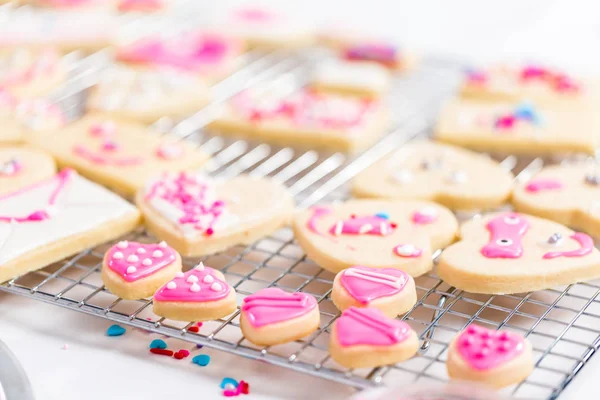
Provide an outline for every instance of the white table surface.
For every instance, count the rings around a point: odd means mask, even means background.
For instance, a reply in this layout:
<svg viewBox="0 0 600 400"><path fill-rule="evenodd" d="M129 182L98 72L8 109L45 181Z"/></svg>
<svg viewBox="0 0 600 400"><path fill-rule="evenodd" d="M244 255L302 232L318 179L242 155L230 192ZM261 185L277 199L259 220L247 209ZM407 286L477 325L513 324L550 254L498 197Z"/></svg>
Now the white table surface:
<svg viewBox="0 0 600 400"><path fill-rule="evenodd" d="M202 349L213 358L207 367L202 368L190 363L190 359L179 360L153 355L148 352L148 343L157 336L131 329L122 337L107 337L105 332L110 323L101 319L0 292L0 338L11 348L23 365L32 383L38 399L44 400L95 399L151 399L167 396L173 399L186 398L221 398L219 383L224 376L247 380L251 386L251 399L343 399L354 393L348 387L209 349ZM483 61L538 60L585 72L598 72L600 54L597 47L600 30L598 2L583 0L574 1L512 0L508 1L444 0L400 1L388 0L351 0L341 1L306 0L285 2L285 7L296 15L316 21L350 22L368 31L379 31L400 40L409 47L423 51L452 53ZM560 398L566 400L599 398L600 394L595 374L600 365L600 356L594 356ZM205 1L197 6L207 14L215 13L214 2ZM189 344L166 338L170 348L190 348ZM222 1L220 7L242 3L238 1ZM280 4L275 0L266 3Z"/></svg>

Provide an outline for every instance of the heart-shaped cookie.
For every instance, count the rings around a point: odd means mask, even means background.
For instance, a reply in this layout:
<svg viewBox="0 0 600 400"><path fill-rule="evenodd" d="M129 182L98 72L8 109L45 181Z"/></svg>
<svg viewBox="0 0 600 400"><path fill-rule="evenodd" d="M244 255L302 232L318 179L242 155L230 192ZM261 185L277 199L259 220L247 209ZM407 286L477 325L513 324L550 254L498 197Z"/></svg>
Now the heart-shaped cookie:
<svg viewBox="0 0 600 400"><path fill-rule="evenodd" d="M592 238L583 233L577 233L557 223L525 214L509 213L495 213L464 223L460 231L461 240L445 249L440 257L437 270L438 275L450 285L473 293L500 294L519 293L546 289L552 287L600 278L600 254L594 246Z"/></svg>
<svg viewBox="0 0 600 400"><path fill-rule="evenodd" d="M166 241L185 256L199 256L214 253L238 244L250 243L276 230L288 222L294 206L292 198L283 186L271 180L240 176L227 181L215 180L201 174L166 174L149 182L143 190L139 191L135 200L145 216L146 226L160 238Z"/></svg>
<svg viewBox="0 0 600 400"><path fill-rule="evenodd" d="M417 199L435 201L452 209L487 209L500 206L510 197L513 175L489 157L453 146L424 141L411 143L369 167L357 176L353 183L353 194L359 197L399 199Z"/></svg>
<svg viewBox="0 0 600 400"><path fill-rule="evenodd" d="M391 268L400 269L412 276L419 276L429 271L432 267L432 255L434 251L453 242L458 225L455 217L449 210L435 203L420 201L352 200L345 203L327 206L320 206L300 213L295 217L293 226L297 240L309 257L323 267L334 272L357 265L378 268Z"/></svg>
<svg viewBox="0 0 600 400"><path fill-rule="evenodd" d="M0 195L18 191L18 190L34 184L35 183L52 177L56 171L56 167L53 159L47 154L41 151L27 147L2 147L0 150Z"/></svg>

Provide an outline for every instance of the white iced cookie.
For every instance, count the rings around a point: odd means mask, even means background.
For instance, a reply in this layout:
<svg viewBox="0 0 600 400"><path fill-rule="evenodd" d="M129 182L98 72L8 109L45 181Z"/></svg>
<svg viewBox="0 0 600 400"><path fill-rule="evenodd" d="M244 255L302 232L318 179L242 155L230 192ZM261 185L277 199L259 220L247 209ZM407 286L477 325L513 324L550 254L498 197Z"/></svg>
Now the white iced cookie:
<svg viewBox="0 0 600 400"><path fill-rule="evenodd" d="M15 49L10 49L0 50L0 86L19 98L41 96L47 95L56 88L66 77L66 69L60 58L60 54L55 50L51 48L46 48L38 50L20 47Z"/></svg>
<svg viewBox="0 0 600 400"><path fill-rule="evenodd" d="M378 64L370 62L351 62L339 60L330 60L316 65L311 77L311 86L319 91L361 96L375 97L380 96L389 90L391 83L391 74L386 68Z"/></svg>
<svg viewBox="0 0 600 400"><path fill-rule="evenodd" d="M522 183L515 187L512 198L513 204L518 211L553 220L567 226L582 230L595 237L600 237L600 168L593 164L577 164L557 165L545 167L527 182Z"/></svg>
<svg viewBox="0 0 600 400"><path fill-rule="evenodd" d="M600 255L591 237L581 232L575 232L557 223L525 214L511 213L496 213L466 222L460 229L460 241L450 246L443 251L438 264L437 273L447 284L472 293L497 294L508 294L542 290L557 286L586 281L600 277Z"/></svg>
<svg viewBox="0 0 600 400"><path fill-rule="evenodd" d="M195 75L172 69L163 69L159 70L130 68L125 66L117 65L104 72L98 84L93 88L87 103L87 108L92 111L102 112L112 117L148 123L152 123L162 117L181 118L192 114L198 111L207 104L209 97L208 89L201 79Z"/></svg>
<svg viewBox="0 0 600 400"><path fill-rule="evenodd" d="M15 146L13 147L0 147L0 195L11 193L51 177L56 173L56 168L54 160L47 154L41 151L28 147Z"/></svg>
<svg viewBox="0 0 600 400"><path fill-rule="evenodd" d="M240 176L227 181L216 181L200 174L182 173L178 174L165 174L149 181L137 194L136 201L144 215L146 225L156 236L165 241L184 256L201 256L224 250L237 244L248 244L273 232L287 223L294 209L293 199L283 186L271 180Z"/></svg>
<svg viewBox="0 0 600 400"><path fill-rule="evenodd" d="M524 154L539 154L577 152L593 154L600 143L600 124L592 110L567 108L539 108L527 103L496 103L467 100L451 100L443 109L434 132L434 137L440 141L483 151Z"/></svg>
<svg viewBox="0 0 600 400"><path fill-rule="evenodd" d="M87 115L56 132L44 133L32 136L31 142L52 154L60 165L73 167L81 173L96 181L128 195L135 193L137 189L143 187L148 179L164 171L177 171L198 168L207 161L208 156L190 142L181 140L176 136L167 134L162 135L149 129L144 125L132 122L117 121L101 115Z"/></svg>
<svg viewBox="0 0 600 400"><path fill-rule="evenodd" d="M415 304L417 299L415 283L413 278L401 270L388 268L373 268L361 266L353 266L338 273L335 278L331 295L331 299L338 309L343 311L351 307L362 307L378 308L387 316L393 318L410 310Z"/></svg>
<svg viewBox="0 0 600 400"><path fill-rule="evenodd" d="M446 364L448 373L451 378L456 380L479 382L498 389L521 382L530 375L534 367L532 352L532 347L529 341L517 333L506 331L496 331L472 323L464 331L460 332L450 344Z"/></svg>
<svg viewBox="0 0 600 400"><path fill-rule="evenodd" d="M377 63L391 70L402 71L407 71L413 68L417 62L416 58L403 50L397 45L386 40L382 39L363 39L348 43L340 49L340 57L350 61L357 61Z"/></svg>
<svg viewBox="0 0 600 400"><path fill-rule="evenodd" d="M134 229L139 223L140 215L136 208L110 191L81 177L73 169L65 169L54 176L13 192L0 195L0 281L4 281L33 270L39 269L85 249L116 238Z"/></svg>
<svg viewBox="0 0 600 400"><path fill-rule="evenodd" d="M320 206L301 212L295 216L293 226L296 239L308 256L325 269L335 272L357 265L375 268L390 268L399 269L414 277L427 273L433 267L432 255L435 250L442 248L453 242L458 228L457 220L449 210L435 203L420 201L351 200L344 203L326 206Z"/></svg>

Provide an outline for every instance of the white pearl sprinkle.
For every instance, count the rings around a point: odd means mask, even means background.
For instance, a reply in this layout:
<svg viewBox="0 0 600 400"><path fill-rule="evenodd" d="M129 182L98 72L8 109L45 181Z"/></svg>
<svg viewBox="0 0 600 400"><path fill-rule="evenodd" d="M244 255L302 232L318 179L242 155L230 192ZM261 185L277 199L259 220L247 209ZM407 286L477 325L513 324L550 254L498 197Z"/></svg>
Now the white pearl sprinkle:
<svg viewBox="0 0 600 400"><path fill-rule="evenodd" d="M180 278L184 277L184 273L180 271L178 271L175 275L175 277Z"/></svg>
<svg viewBox="0 0 600 400"><path fill-rule="evenodd" d="M207 283L211 283L214 282L214 278L210 275L206 275L203 280L203 282L209 284Z"/></svg>
<svg viewBox="0 0 600 400"><path fill-rule="evenodd" d="M121 252L115 252L113 255L113 259L117 259L118 260L123 258L124 256L125 255Z"/></svg>
<svg viewBox="0 0 600 400"><path fill-rule="evenodd" d="M416 250L415 246L408 244L404 245L403 245L398 248L397 249L397 253L402 256L410 256L414 254L415 254Z"/></svg>
<svg viewBox="0 0 600 400"><path fill-rule="evenodd" d="M217 292L222 290L222 285L220 283L216 282L215 282L211 285L210 289Z"/></svg>
<svg viewBox="0 0 600 400"><path fill-rule="evenodd" d="M199 282L198 281L198 277L194 275L190 275L186 280L186 282L191 283Z"/></svg>
<svg viewBox="0 0 600 400"><path fill-rule="evenodd" d="M117 244L117 248L118 247L122 249L124 249L128 247L128 242L126 241L121 241Z"/></svg>
<svg viewBox="0 0 600 400"><path fill-rule="evenodd" d="M147 251L143 248L138 248L137 251L138 254L145 254L146 252Z"/></svg>
<svg viewBox="0 0 600 400"><path fill-rule="evenodd" d="M152 255L155 258L159 258L163 256L163 252L159 250L155 250Z"/></svg>
<svg viewBox="0 0 600 400"><path fill-rule="evenodd" d="M197 283L193 283L190 287L190 291L194 292L198 292L202 289L201 288Z"/></svg>
<svg viewBox="0 0 600 400"><path fill-rule="evenodd" d="M173 281L171 281L166 285L167 289L171 289L171 290L176 288L177 286L175 282Z"/></svg>
<svg viewBox="0 0 600 400"><path fill-rule="evenodd" d="M142 263L145 266L151 266L152 264L152 260L149 258L147 258L143 260Z"/></svg>
<svg viewBox="0 0 600 400"><path fill-rule="evenodd" d="M414 180L414 176L412 172L407 170L403 170L401 169L392 175L394 180L399 183L402 184L410 183Z"/></svg>
<svg viewBox="0 0 600 400"><path fill-rule="evenodd" d="M129 266L126 271L130 274L136 272L137 270L135 266Z"/></svg>
<svg viewBox="0 0 600 400"><path fill-rule="evenodd" d="M127 262L131 262L134 263L139 261L139 257L134 254L131 255L127 257Z"/></svg>
<svg viewBox="0 0 600 400"><path fill-rule="evenodd" d="M205 268L204 264L202 263L204 262L201 262L193 268L197 269L195 270L203 271Z"/></svg>
<svg viewBox="0 0 600 400"><path fill-rule="evenodd" d="M162 241L157 245L162 248L166 248L167 247L167 243L164 241Z"/></svg>

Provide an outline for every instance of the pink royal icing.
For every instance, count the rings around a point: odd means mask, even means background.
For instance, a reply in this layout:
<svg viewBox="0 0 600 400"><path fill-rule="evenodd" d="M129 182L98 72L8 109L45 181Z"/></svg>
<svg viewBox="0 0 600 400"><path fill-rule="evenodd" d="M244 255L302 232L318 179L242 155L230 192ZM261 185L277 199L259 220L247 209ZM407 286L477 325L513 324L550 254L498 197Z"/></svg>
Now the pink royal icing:
<svg viewBox="0 0 600 400"><path fill-rule="evenodd" d="M529 228L529 224L527 220L518 214L510 213L498 216L490 220L486 226L491 235L489 243L484 246L481 250L482 255L488 258L517 258L521 257L523 250L521 240Z"/></svg>
<svg viewBox="0 0 600 400"><path fill-rule="evenodd" d="M178 273L175 278L163 286L154 294L154 301L194 302L206 302L220 300L227 297L230 292L230 288L228 284L216 276L215 270L200 263L198 266L184 273Z"/></svg>
<svg viewBox="0 0 600 400"><path fill-rule="evenodd" d="M563 184L559 180L555 179L536 179L538 180L533 180L528 183L525 187L525 191L532 193L536 193L544 191L558 190L563 188Z"/></svg>
<svg viewBox="0 0 600 400"><path fill-rule="evenodd" d="M18 174L23 170L23 166L21 162L17 159L12 159L0 165L0 178L7 177L12 177Z"/></svg>
<svg viewBox="0 0 600 400"><path fill-rule="evenodd" d="M406 322L386 317L381 310L373 308L363 308L351 307L345 310L335 323L337 340L340 345L344 347L359 345L388 346L395 345L404 341L409 337L412 330Z"/></svg>
<svg viewBox="0 0 600 400"><path fill-rule="evenodd" d="M583 233L577 232L570 236L570 238L578 242L581 248L569 251L557 252L549 252L544 254L543 257L545 259L552 259L560 257L581 257L589 254L593 252L594 247L594 243L592 238L588 235Z"/></svg>
<svg viewBox="0 0 600 400"><path fill-rule="evenodd" d="M391 296L401 292L404 288L409 278L405 272L396 269L386 268L381 269L362 266L354 266L343 271L340 280L342 287L357 301L365 305L378 298Z"/></svg>
<svg viewBox="0 0 600 400"><path fill-rule="evenodd" d="M344 221L338 221L330 228L329 233L336 236L343 234L350 235L377 235L384 236L392 234L397 224L391 223L388 219L375 215L372 216L361 216L363 217L354 216Z"/></svg>
<svg viewBox="0 0 600 400"><path fill-rule="evenodd" d="M277 288L265 288L245 298L241 310L248 321L253 327L260 327L290 320L304 316L317 307L316 299L311 295L301 292L289 293Z"/></svg>
<svg viewBox="0 0 600 400"><path fill-rule="evenodd" d="M318 235L323 235L318 229L316 224L318 220L319 220L326 215L330 214L332 212L331 209L323 207L314 207L312 210L312 214L307 223L307 226L309 230Z"/></svg>
<svg viewBox="0 0 600 400"><path fill-rule="evenodd" d="M433 207L425 207L420 209L413 213L412 218L413 223L420 225L433 223L438 220L439 214L438 210Z"/></svg>
<svg viewBox="0 0 600 400"><path fill-rule="evenodd" d="M492 330L473 324L472 324L457 337L456 345L461 358L472 368L480 371L493 369L515 358L521 354L524 348L524 339L520 336L514 333L505 331L501 332Z"/></svg>
<svg viewBox="0 0 600 400"><path fill-rule="evenodd" d="M127 282L133 282L151 275L172 264L176 259L176 252L164 242L157 244L144 244L133 242L122 241L110 248L106 257L108 267L112 270L117 273Z"/></svg>
<svg viewBox="0 0 600 400"><path fill-rule="evenodd" d="M525 83L533 81L540 81L545 82L556 91L561 93L570 92L578 92L581 86L570 77L564 74L554 72L546 68L533 65L531 66L527 66L522 69L520 75L521 81Z"/></svg>

